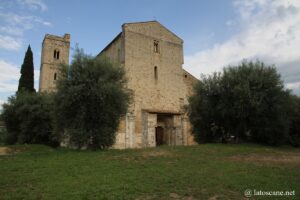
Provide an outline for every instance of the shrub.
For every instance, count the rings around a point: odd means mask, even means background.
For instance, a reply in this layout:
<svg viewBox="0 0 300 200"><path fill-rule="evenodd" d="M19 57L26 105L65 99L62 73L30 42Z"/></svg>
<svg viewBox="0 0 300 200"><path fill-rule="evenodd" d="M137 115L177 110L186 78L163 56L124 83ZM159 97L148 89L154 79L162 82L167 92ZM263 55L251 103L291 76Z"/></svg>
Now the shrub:
<svg viewBox="0 0 300 200"><path fill-rule="evenodd" d="M289 91L285 90L282 81L274 66L266 66L261 62L246 62L246 61L235 67L228 67L223 69L223 73L213 75L205 77L195 86L195 93L189 100L189 117L193 126L195 138L199 142L224 141L229 137L234 137L236 142L245 141L250 141L274 145L278 145L287 141L289 128L290 96Z"/></svg>
<svg viewBox="0 0 300 200"><path fill-rule="evenodd" d="M289 140L290 144L296 147L300 147L300 97L296 96L292 96L291 108L292 106L290 118L291 121L289 133Z"/></svg>
<svg viewBox="0 0 300 200"><path fill-rule="evenodd" d="M10 144L21 143L19 144L28 143L37 143L44 144L57 145L58 142L54 136L52 131L53 123L53 102L52 98L49 94L37 93L29 93L24 91L22 92L18 92L18 94L9 98L7 103L3 104L3 111L2 115L7 131L6 143Z"/></svg>
<svg viewBox="0 0 300 200"><path fill-rule="evenodd" d="M102 149L107 148L113 145L115 141L115 136L121 117L126 113L130 98L130 92L126 87L125 71L121 67L114 65L104 58L93 58L84 54L83 52L78 49L69 68L65 67L60 76L57 86L57 92L55 95L55 104L56 132L61 133L68 139L70 143L78 148L86 146L93 149Z"/></svg>

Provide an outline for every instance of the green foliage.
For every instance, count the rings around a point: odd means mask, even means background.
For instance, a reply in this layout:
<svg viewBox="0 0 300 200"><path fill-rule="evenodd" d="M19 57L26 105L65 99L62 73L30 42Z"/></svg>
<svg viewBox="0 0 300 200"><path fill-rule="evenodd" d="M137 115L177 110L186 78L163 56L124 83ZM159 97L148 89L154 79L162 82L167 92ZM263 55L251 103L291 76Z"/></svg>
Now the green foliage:
<svg viewBox="0 0 300 200"><path fill-rule="evenodd" d="M7 133L2 117L1 113L0 116L0 144L4 144L5 142L6 137L7 139Z"/></svg>
<svg viewBox="0 0 300 200"><path fill-rule="evenodd" d="M97 148L103 149L111 146L115 141L115 136L121 117L126 113L130 98L130 92L125 86L126 80L123 68L111 64L108 60L101 58L93 58L84 54L78 48L67 74L67 67L64 67L57 85L57 92L55 96L56 132L65 133L65 137L69 137L71 143L79 148L85 146L96 149Z"/></svg>
<svg viewBox="0 0 300 200"><path fill-rule="evenodd" d="M296 96L292 96L291 106L292 108L290 116L291 123L290 126L289 140L290 144L296 147L300 147L300 97Z"/></svg>
<svg viewBox="0 0 300 200"><path fill-rule="evenodd" d="M261 62L246 62L246 61L235 67L230 67L224 68L223 73L205 77L195 86L195 95L190 98L189 116L194 129L194 132L197 142L226 141L230 136L234 136L236 142L250 140L255 142L276 145L280 144L286 141L288 137L289 124L290 102L290 95L289 91L285 90L279 75L274 67L266 66Z"/></svg>
<svg viewBox="0 0 300 200"><path fill-rule="evenodd" d="M34 72L33 55L30 45L29 45L25 55L23 63L21 67L21 76L19 80L18 91L19 92L25 90L23 91L31 92L35 92L34 85Z"/></svg>
<svg viewBox="0 0 300 200"><path fill-rule="evenodd" d="M50 95L41 93L29 93L24 91L19 93L15 96L13 96L8 99L8 103L3 104L3 110L2 117L6 127L7 131L6 143L10 144L21 143L38 143L43 144L58 145L56 139L52 133L52 126L53 122L52 118L53 106L53 101Z"/></svg>
<svg viewBox="0 0 300 200"><path fill-rule="evenodd" d="M194 88L195 92L193 96L189 98L189 108L188 106L190 122L192 123L193 127L193 131L195 138L198 143L205 142L213 142L215 138L220 138L224 134L220 126L222 123L222 119L218 112L219 112L218 104L220 101L221 96L220 95L220 89L221 91L220 84L221 76L219 73L215 73L211 76L207 77L203 76L202 81L197 83Z"/></svg>

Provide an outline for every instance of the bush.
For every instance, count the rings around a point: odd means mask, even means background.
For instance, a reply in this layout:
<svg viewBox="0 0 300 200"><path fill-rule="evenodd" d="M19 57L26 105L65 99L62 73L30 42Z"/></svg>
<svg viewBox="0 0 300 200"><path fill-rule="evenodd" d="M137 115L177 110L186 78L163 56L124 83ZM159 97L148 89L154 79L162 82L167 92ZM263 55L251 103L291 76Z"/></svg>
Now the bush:
<svg viewBox="0 0 300 200"><path fill-rule="evenodd" d="M203 77L195 87L195 93L189 100L189 117L192 124L195 137L198 142L212 142L225 141L232 136L236 142L245 141L252 141L258 143L263 143L273 145L278 145L287 141L289 128L290 96L289 91L285 90L279 74L273 66L266 66L261 62L246 62L246 61L235 67L230 67L224 68L223 73L210 75L212 76Z"/></svg>
<svg viewBox="0 0 300 200"><path fill-rule="evenodd" d="M216 73L208 77L202 77L203 80L198 82L194 87L194 95L189 98L189 102L188 111L190 121L193 126L193 131L195 139L198 143L215 142L219 139L223 137L223 132L221 127L219 127L222 123L221 115L218 114L218 108L217 106L221 97L220 96L220 83L221 75Z"/></svg>
<svg viewBox="0 0 300 200"><path fill-rule="evenodd" d="M2 119L2 115L0 115L0 144L4 144L7 137L7 132L4 124Z"/></svg>
<svg viewBox="0 0 300 200"><path fill-rule="evenodd" d="M113 145L115 141L115 136L121 117L126 113L130 98L130 92L126 87L125 73L123 68L114 65L107 60L102 58L94 58L87 56L81 51L77 50L70 68L65 67L57 84L57 92L55 96L56 133L64 133L63 137L68 139L70 143L78 148L85 147L95 149L99 148L102 149L107 148Z"/></svg>
<svg viewBox="0 0 300 200"><path fill-rule="evenodd" d="M22 144L26 143L58 145L57 139L53 136L53 116L53 101L51 96L47 94L39 93L29 93L24 91L22 92L18 92L18 94L9 98L7 103L3 104L3 110L2 117L6 127L7 131L7 135L4 141L8 144L13 144L18 143Z"/></svg>
<svg viewBox="0 0 300 200"><path fill-rule="evenodd" d="M296 147L300 147L300 97L296 96L292 96L292 100L291 105L292 108L290 118L291 121L289 133L289 140L290 144Z"/></svg>

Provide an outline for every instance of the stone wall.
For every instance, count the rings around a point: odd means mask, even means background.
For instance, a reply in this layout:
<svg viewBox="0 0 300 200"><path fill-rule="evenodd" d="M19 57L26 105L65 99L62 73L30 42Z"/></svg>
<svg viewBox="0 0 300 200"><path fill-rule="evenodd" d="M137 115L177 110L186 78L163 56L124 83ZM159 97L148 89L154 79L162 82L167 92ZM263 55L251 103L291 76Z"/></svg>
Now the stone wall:
<svg viewBox="0 0 300 200"><path fill-rule="evenodd" d="M106 46L98 55L98 56L102 55L110 59L110 61L111 61L116 64L120 64L123 66L125 61L124 44L124 36L121 31L121 33L116 36L111 43Z"/></svg>
<svg viewBox="0 0 300 200"><path fill-rule="evenodd" d="M122 121L119 127L115 148L130 148L151 147L156 146L155 133L155 129L160 123L164 124L165 137L168 137L167 145L186 145L193 144L193 139L190 124L184 112L183 106L188 103L188 97L192 92L192 85L197 79L182 69L183 59L183 41L177 36L156 21L143 23L130 23L122 25L122 32L98 55L103 55L111 59L112 62L119 63L125 68L129 88L134 92L134 100L126 116ZM172 122L166 125L158 120L160 114L165 114L169 115Z"/></svg>

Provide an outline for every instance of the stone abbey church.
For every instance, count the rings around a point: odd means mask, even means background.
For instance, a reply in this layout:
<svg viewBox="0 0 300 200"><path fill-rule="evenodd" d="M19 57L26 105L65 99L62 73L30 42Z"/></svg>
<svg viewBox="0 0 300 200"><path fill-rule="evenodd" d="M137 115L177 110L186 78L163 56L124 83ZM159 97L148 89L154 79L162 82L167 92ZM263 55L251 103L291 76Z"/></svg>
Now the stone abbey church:
<svg viewBox="0 0 300 200"><path fill-rule="evenodd" d="M128 23L122 24L122 31L96 56L105 56L115 63L119 64L125 68L129 88L133 90L134 100L129 109L125 117L121 120L116 136L116 140L114 148L135 148L152 147L160 145L190 145L195 143L191 131L191 126L183 106L188 103L188 97L192 92L192 85L197 79L182 68L183 62L183 40L156 21L148 21L150 22ZM59 63L69 63L70 35L66 34L62 37L46 34L42 44L40 79L39 91L55 91L55 86L59 71Z"/></svg>

